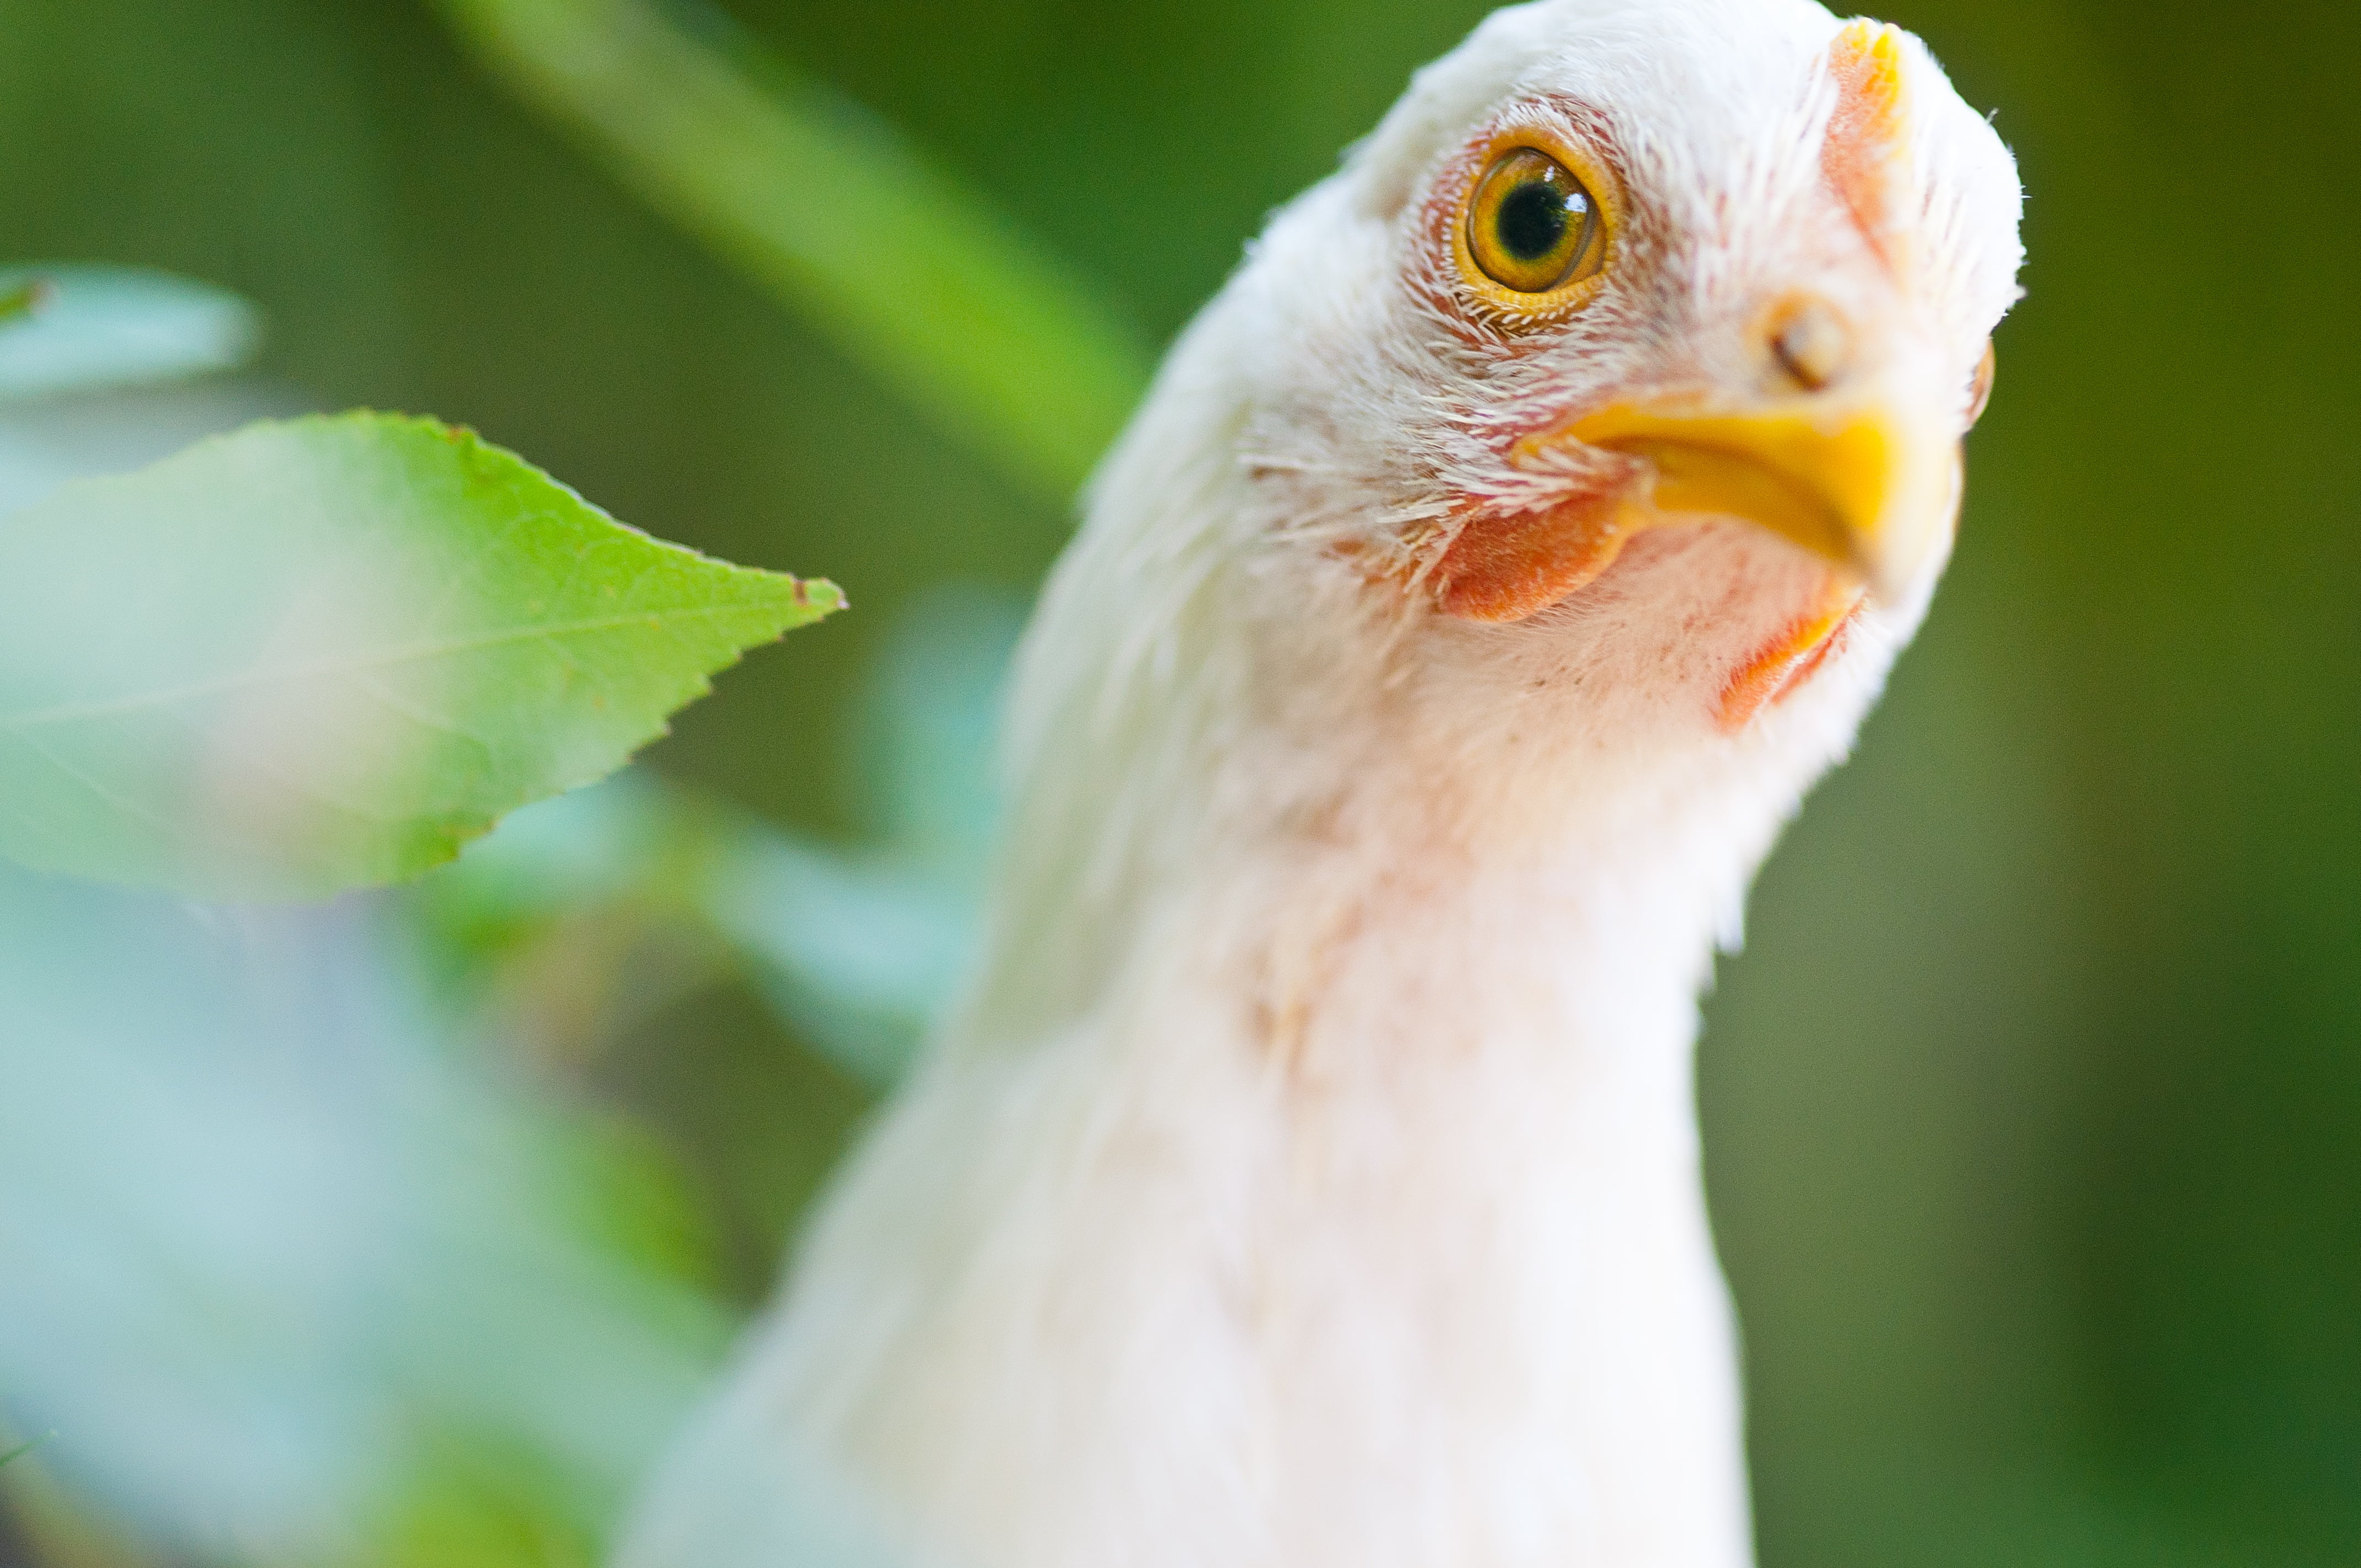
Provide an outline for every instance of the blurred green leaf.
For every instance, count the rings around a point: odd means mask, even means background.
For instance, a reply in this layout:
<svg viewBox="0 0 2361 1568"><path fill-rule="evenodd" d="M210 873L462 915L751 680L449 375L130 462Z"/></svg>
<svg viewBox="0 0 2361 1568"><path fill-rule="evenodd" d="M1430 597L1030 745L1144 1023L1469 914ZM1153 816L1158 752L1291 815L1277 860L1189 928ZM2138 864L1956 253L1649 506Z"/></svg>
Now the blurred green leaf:
<svg viewBox="0 0 2361 1568"><path fill-rule="evenodd" d="M45 1439L38 1439L26 1442L0 1453L0 1468L4 1468L35 1451Z"/></svg>
<svg viewBox="0 0 2361 1568"><path fill-rule="evenodd" d="M699 11L695 32L647 0L436 0L481 59L526 98L577 130L635 192L831 336L840 349L1032 488L1063 502L1087 474L1145 388L1149 362L1135 336L1097 292L942 166L858 106L756 51L718 15Z"/></svg>
<svg viewBox="0 0 2361 1568"><path fill-rule="evenodd" d="M308 896L404 878L446 860L508 810L609 773L745 650L841 606L834 586L728 565L627 529L512 455L428 420L353 415L255 424L122 478L81 481L0 521L0 851L42 869L162 885L200 896Z"/></svg>
<svg viewBox="0 0 2361 1568"><path fill-rule="evenodd" d="M0 403L177 379L234 367L248 358L260 341L259 321L250 305L225 291L159 272L127 268L46 265L0 270L0 320L31 313L0 338Z"/></svg>
<svg viewBox="0 0 2361 1568"><path fill-rule="evenodd" d="M347 1568L591 1568L602 1560L595 1529L587 1529L576 1511L558 1505L572 1479L536 1445L463 1430L423 1434L409 1468L381 1507L382 1518L360 1533L364 1545Z"/></svg>
<svg viewBox="0 0 2361 1568"><path fill-rule="evenodd" d="M47 296L47 285L40 280L36 279L0 286L0 323L5 323L16 317L29 313Z"/></svg>

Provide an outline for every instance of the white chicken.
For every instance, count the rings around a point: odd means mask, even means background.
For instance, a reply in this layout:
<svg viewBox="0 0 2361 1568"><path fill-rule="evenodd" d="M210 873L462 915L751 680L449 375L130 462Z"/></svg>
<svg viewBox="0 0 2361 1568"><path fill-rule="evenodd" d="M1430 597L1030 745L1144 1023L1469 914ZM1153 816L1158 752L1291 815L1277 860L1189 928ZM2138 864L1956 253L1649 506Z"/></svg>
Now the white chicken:
<svg viewBox="0 0 2361 1568"><path fill-rule="evenodd" d="M1500 12L1414 85L1339 171L1286 208L1180 344L1104 471L1022 651L1012 718L1013 814L978 981L824 1205L775 1310L643 1506L621 1557L628 1568L785 1568L857 1562L984 1568L1737 1568L1752 1557L1732 1320L1708 1234L1691 1085L1697 996L1776 830L1849 742L1930 598L1958 511L1960 444L1990 382L1989 333L2016 295L2020 189L2010 155L1912 37L1799 0L1549 0Z"/></svg>

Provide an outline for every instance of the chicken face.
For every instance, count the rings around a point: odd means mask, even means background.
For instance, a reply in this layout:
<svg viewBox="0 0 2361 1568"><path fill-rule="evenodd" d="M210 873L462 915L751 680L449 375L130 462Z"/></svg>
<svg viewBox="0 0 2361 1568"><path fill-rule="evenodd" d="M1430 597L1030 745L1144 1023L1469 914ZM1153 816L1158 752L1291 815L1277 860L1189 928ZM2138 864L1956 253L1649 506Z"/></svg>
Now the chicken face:
<svg viewBox="0 0 2361 1568"><path fill-rule="evenodd" d="M1836 20L1801 0L1714 0L1675 5L1554 0L1498 14L1465 49L1429 71L1336 181L1280 216L1248 273L1319 278L1323 299L1271 301L1271 373L1247 445L1282 532L1348 559L1373 588L1462 621L1559 627L1613 605L1634 628L1703 618L1738 636L1714 655L1712 717L1730 730L1810 676L1868 617L1907 632L1947 558L1960 492L1960 442L1991 383L1990 331L2015 295L2017 184L2009 155L1916 41L1890 26Z"/></svg>

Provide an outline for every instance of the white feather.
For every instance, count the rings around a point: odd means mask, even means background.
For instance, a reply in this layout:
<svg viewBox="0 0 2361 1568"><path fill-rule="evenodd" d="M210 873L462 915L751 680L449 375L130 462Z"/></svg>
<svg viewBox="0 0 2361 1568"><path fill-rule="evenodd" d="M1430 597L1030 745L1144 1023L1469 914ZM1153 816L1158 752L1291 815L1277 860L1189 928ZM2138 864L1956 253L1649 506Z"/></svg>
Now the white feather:
<svg viewBox="0 0 2361 1568"><path fill-rule="evenodd" d="M983 980L839 1183L725 1395L658 1483L621 1561L632 1568L854 1563L830 1539L946 1568L1735 1568L1750 1556L1732 1328L1704 1215L1690 1083L1697 998L1758 862L1813 779L1841 755L1934 587L1865 620L1813 682L1734 736L1713 722L1715 694L1811 592L1819 570L1784 542L1733 522L1646 533L1592 589L1514 626L1454 620L1378 567L1415 568L1460 496L1543 505L1567 476L1511 470L1487 439L1512 411L1728 367L1732 323L1778 289L1876 290L1818 172L1835 19L1809 0L1552 0L1499 13L1413 87L1338 173L1288 207L1177 348L1103 476L1023 651L1010 739L1013 811ZM1418 215L1439 170L1497 115L1559 115L1569 102L1604 116L1619 138L1633 228L1608 290L1546 354L1489 356L1450 333L1417 287ZM1895 352L1960 386L2015 291L2017 185L2006 151L1915 45L1908 59L1924 274L1896 303Z"/></svg>

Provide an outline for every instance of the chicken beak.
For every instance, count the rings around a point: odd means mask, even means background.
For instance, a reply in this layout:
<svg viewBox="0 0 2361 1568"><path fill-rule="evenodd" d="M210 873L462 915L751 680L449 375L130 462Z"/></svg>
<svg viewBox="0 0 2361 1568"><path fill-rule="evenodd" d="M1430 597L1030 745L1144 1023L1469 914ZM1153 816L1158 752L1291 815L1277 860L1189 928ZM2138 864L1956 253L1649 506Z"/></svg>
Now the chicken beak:
<svg viewBox="0 0 2361 1568"><path fill-rule="evenodd" d="M1619 403L1589 413L1542 438L1549 444L1575 442L1643 460L1653 474L1653 488L1635 499L1652 522L1688 517L1734 517L1757 524L1837 565L1886 604L1902 599L1948 548L1959 497L1959 444L1948 422L1913 411L1900 399L1868 398L1828 407L1821 399L1785 400L1736 411L1674 403Z"/></svg>

